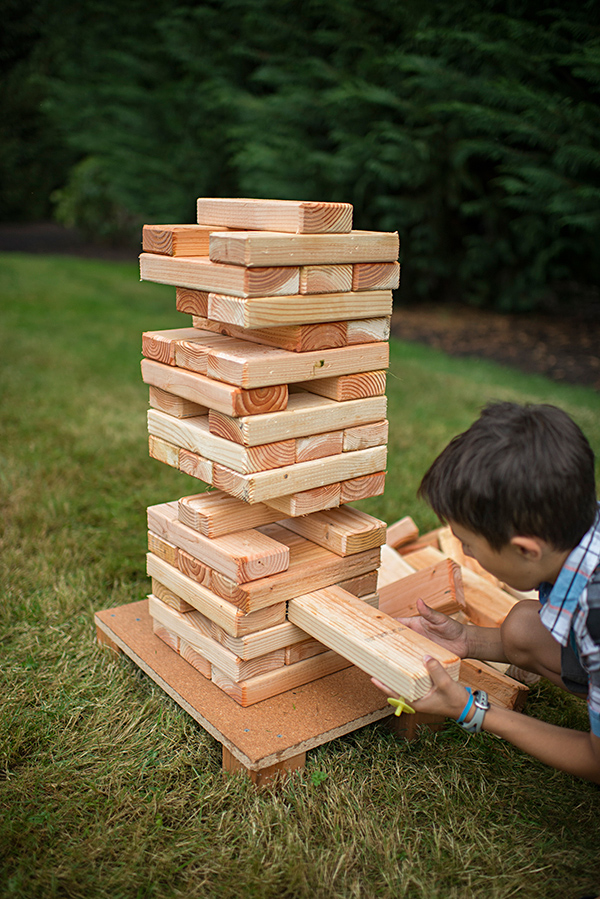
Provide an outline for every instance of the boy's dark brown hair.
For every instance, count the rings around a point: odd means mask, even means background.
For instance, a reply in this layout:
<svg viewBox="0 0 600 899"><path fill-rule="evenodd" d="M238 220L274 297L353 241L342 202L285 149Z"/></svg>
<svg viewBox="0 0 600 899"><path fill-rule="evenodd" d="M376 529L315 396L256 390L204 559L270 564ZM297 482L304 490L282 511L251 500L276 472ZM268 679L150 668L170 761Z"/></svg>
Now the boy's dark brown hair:
<svg viewBox="0 0 600 899"><path fill-rule="evenodd" d="M598 511L594 472L594 454L583 432L564 411L552 405L522 405L506 402L490 403L469 429L453 438L424 475L418 493L433 509L444 523L454 522L485 538L494 550L500 550L514 536L534 536L544 540L557 550L572 550L593 524Z"/></svg>

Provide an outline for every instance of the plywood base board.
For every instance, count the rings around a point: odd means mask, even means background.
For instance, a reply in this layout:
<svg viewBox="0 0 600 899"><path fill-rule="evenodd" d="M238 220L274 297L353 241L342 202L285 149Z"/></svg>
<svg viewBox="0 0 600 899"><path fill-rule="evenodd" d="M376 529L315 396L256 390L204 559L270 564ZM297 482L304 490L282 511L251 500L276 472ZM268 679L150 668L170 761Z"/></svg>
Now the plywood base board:
<svg viewBox="0 0 600 899"><path fill-rule="evenodd" d="M211 682L199 675L192 666L166 646L153 632L146 599L98 612L94 619L101 640L119 648L223 746L225 750L249 772L261 772L296 758L307 751L367 725L390 716L390 708L384 695L372 685L368 676L354 666L247 708L242 708Z"/></svg>

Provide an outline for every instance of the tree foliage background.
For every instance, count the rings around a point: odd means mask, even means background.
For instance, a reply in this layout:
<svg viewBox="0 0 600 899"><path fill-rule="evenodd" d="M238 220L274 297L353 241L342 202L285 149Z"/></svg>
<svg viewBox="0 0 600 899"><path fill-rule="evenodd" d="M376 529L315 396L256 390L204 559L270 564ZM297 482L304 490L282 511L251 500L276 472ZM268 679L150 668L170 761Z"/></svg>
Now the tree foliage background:
<svg viewBox="0 0 600 899"><path fill-rule="evenodd" d="M193 222L196 196L243 196L352 201L355 227L401 232L404 300L451 298L511 310L555 307L594 293L600 273L597 235L600 229L600 1L549 3L538 0L355 0L157 0L150 6L137 0L4 0L0 118L0 184L4 220L41 217L53 210L59 220L107 239L124 239L146 222Z"/></svg>

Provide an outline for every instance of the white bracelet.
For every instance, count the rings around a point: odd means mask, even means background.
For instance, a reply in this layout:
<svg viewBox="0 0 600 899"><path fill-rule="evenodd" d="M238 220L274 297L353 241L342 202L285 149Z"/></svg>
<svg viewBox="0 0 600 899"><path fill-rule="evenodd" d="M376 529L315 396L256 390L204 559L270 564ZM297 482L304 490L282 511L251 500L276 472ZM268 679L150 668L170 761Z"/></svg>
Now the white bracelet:
<svg viewBox="0 0 600 899"><path fill-rule="evenodd" d="M481 731L485 715L490 706L487 692L478 690L473 693L475 712L473 716L469 722L463 722L459 725L469 733L480 733Z"/></svg>

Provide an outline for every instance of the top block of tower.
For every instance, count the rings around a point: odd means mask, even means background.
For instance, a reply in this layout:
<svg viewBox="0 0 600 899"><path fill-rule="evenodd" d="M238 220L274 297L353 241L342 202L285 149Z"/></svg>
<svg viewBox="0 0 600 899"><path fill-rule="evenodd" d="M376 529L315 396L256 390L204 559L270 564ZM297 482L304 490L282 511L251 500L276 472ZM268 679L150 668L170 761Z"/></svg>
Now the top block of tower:
<svg viewBox="0 0 600 899"><path fill-rule="evenodd" d="M206 225L216 230L220 227L244 230L263 230L296 233L316 233L347 232L351 231L353 207L348 203L337 203L259 199L199 198L197 202L197 220L199 224Z"/></svg>

